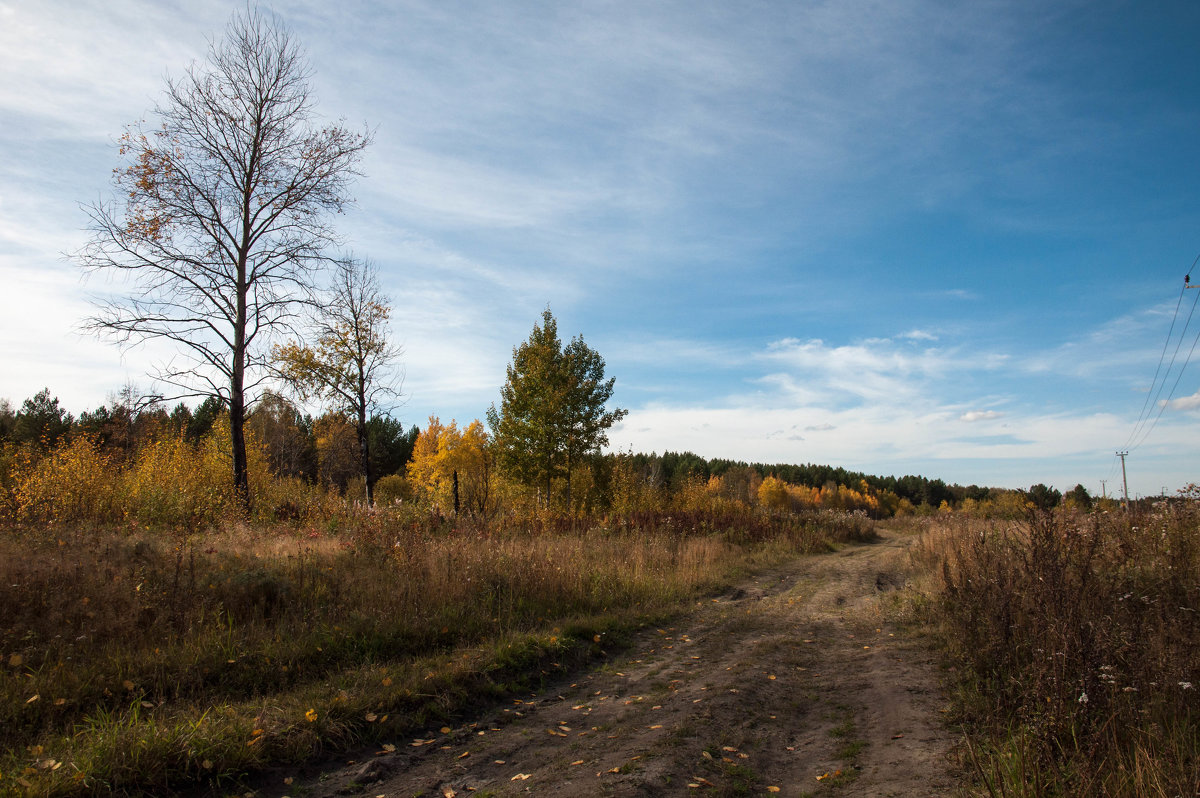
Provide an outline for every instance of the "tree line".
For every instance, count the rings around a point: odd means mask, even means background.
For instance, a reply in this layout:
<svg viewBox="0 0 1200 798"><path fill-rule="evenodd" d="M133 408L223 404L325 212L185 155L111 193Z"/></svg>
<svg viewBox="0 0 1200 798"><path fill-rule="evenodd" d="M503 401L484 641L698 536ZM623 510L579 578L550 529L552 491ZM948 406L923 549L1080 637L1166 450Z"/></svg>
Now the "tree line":
<svg viewBox="0 0 1200 798"><path fill-rule="evenodd" d="M158 401L141 399L136 389L128 385L100 406L72 415L46 387L15 408L8 399L0 399L0 449L10 452L21 450L36 458L78 437L93 441L99 451L115 458L118 463L132 459L144 447L163 437L177 437L194 446L210 435L219 421L227 423L228 410L218 398L208 398L193 408L180 401L169 409ZM274 477L296 478L341 492L365 478L359 455L358 433L354 419L333 410L317 416L302 412L283 395L267 391L247 414L246 425ZM416 426L407 427L387 415L373 414L364 424L370 444L370 468L381 476L404 473L420 431Z"/></svg>

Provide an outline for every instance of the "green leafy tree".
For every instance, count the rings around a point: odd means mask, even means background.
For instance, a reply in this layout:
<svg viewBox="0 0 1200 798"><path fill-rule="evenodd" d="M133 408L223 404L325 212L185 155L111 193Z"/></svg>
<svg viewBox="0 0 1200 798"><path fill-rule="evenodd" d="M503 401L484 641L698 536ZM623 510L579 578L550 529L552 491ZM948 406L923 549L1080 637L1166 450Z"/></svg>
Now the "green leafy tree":
<svg viewBox="0 0 1200 798"><path fill-rule="evenodd" d="M60 406L57 397L51 397L49 388L44 388L33 397L25 400L14 421L13 438L19 442L41 445L51 448L72 429L73 417Z"/></svg>
<svg viewBox="0 0 1200 798"><path fill-rule="evenodd" d="M1093 499L1085 487L1078 483L1064 498L1064 501L1070 504L1070 506L1083 511L1090 511L1093 507Z"/></svg>
<svg viewBox="0 0 1200 798"><path fill-rule="evenodd" d="M311 71L302 51L283 26L252 7L232 19L223 41L212 44L206 65L192 65L180 79L168 79L165 97L155 110L156 124L132 124L119 141L124 164L113 172L117 201L88 206L92 238L76 257L83 269L125 282L108 297L102 297L87 327L123 346L164 339L179 348L176 356L157 370L155 377L181 391L177 397L219 396L229 412L233 484L244 506L250 505L245 418L258 386L269 377L270 344L291 328L299 304L307 299L317 271L325 267L340 242L328 219L351 201L347 189L371 135L316 121L311 93Z"/></svg>
<svg viewBox="0 0 1200 798"><path fill-rule="evenodd" d="M1039 510L1049 510L1059 505L1062 499L1061 492L1042 483L1032 485L1026 495L1028 500Z"/></svg>
<svg viewBox="0 0 1200 798"><path fill-rule="evenodd" d="M12 437L16 422L16 414L11 404L7 398L0 398L0 443L10 440Z"/></svg>
<svg viewBox="0 0 1200 798"><path fill-rule="evenodd" d="M605 361L577 335L564 349L558 335L556 321L548 308L543 314L541 326L535 325L528 340L514 348L512 363L508 366L506 384L502 387L500 409L492 406L487 413L488 423L494 434L499 464L521 483L544 490L545 500L549 506L554 480L561 477L565 482L567 508L571 507L571 474L587 456L596 453L608 443L607 430L627 414L623 409L607 409L606 404L611 397L615 378L604 379Z"/></svg>
<svg viewBox="0 0 1200 798"><path fill-rule="evenodd" d="M411 460L419 430L415 425L406 431L400 422L388 416L373 415L367 423L372 471L378 478L403 472L407 463Z"/></svg>
<svg viewBox="0 0 1200 798"><path fill-rule="evenodd" d="M193 443L197 443L212 430L218 418L227 412L227 407L224 401L218 397L209 396L203 401L193 413L188 414L185 435L186 439Z"/></svg>

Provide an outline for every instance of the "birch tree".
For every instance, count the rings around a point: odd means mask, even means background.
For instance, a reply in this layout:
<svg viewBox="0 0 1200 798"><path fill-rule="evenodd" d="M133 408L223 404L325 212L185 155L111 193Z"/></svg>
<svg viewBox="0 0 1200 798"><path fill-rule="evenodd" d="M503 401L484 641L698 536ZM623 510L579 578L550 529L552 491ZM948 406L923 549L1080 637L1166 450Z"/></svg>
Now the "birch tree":
<svg viewBox="0 0 1200 798"><path fill-rule="evenodd" d="M279 22L252 8L232 19L222 40L212 42L206 62L190 66L182 77L167 80L165 96L154 109L155 122L131 124L119 141L122 165L114 171L116 198L87 206L92 237L76 257L83 269L114 278L120 287L96 300L97 312L84 326L125 347L161 339L174 345L178 354L155 370L155 378L178 389L179 396L214 396L228 407L231 431L233 483L244 503L249 503L244 426L248 404L267 375L271 340L290 327L317 271L328 263L339 242L329 218L350 203L349 187L371 134L317 121L311 89L311 70L299 45Z"/></svg>
<svg viewBox="0 0 1200 798"><path fill-rule="evenodd" d="M369 262L349 259L339 262L331 291L316 313L313 323L315 335L311 345L290 341L274 350L274 359L282 374L303 398L318 398L331 409L346 415L354 426L357 439L360 468L366 482L366 502L373 503L375 480L369 443L368 423L372 414L386 400L395 398L399 392L399 376L396 368L401 349L389 340L388 322L391 314L390 302L380 289L376 270Z"/></svg>

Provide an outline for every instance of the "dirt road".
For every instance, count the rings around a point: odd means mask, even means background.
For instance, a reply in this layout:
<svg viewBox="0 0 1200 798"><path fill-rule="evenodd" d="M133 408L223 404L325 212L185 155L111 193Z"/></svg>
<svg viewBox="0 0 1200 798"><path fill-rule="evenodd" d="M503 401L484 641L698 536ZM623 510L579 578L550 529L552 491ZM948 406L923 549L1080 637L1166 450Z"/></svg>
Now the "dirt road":
<svg viewBox="0 0 1200 798"><path fill-rule="evenodd" d="M887 532L880 542L798 560L702 604L672 627L649 631L621 658L453 728L430 729L415 740L396 740L396 751L364 752L359 761L302 784L281 785L274 795L459 798L470 795L641 796L645 795L924 796L952 794L958 783L948 755L955 738L943 725L932 656L919 641L911 641L883 619L881 598L905 585L903 554L910 538Z"/></svg>

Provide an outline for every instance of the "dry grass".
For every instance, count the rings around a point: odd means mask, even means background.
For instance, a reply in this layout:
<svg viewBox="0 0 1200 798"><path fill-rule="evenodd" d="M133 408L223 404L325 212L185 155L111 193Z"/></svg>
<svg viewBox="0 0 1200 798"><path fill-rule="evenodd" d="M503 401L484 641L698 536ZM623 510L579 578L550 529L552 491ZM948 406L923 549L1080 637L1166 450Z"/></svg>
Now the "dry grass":
<svg viewBox="0 0 1200 798"><path fill-rule="evenodd" d="M993 795L1193 795L1200 791L1200 586L1200 513L1195 502L1180 501L1130 515L1061 513L1037 515L1022 523L938 519L914 551L915 559L942 572L937 618L944 625L947 644L967 675L960 692L962 714L974 741L970 749L986 789Z"/></svg>
<svg viewBox="0 0 1200 798"><path fill-rule="evenodd" d="M448 522L416 523L411 516L362 513L339 518L336 531L233 524L202 535L173 530L12 528L0 533L0 750L0 791L42 795L158 793L201 781L220 783L270 763L293 761L367 740L393 739L486 696L530 686L573 661L596 654L642 623L662 618L701 593L719 588L738 571L829 545L831 538L868 534L862 520L808 519L675 517L534 523L535 532L511 523L465 528Z"/></svg>

